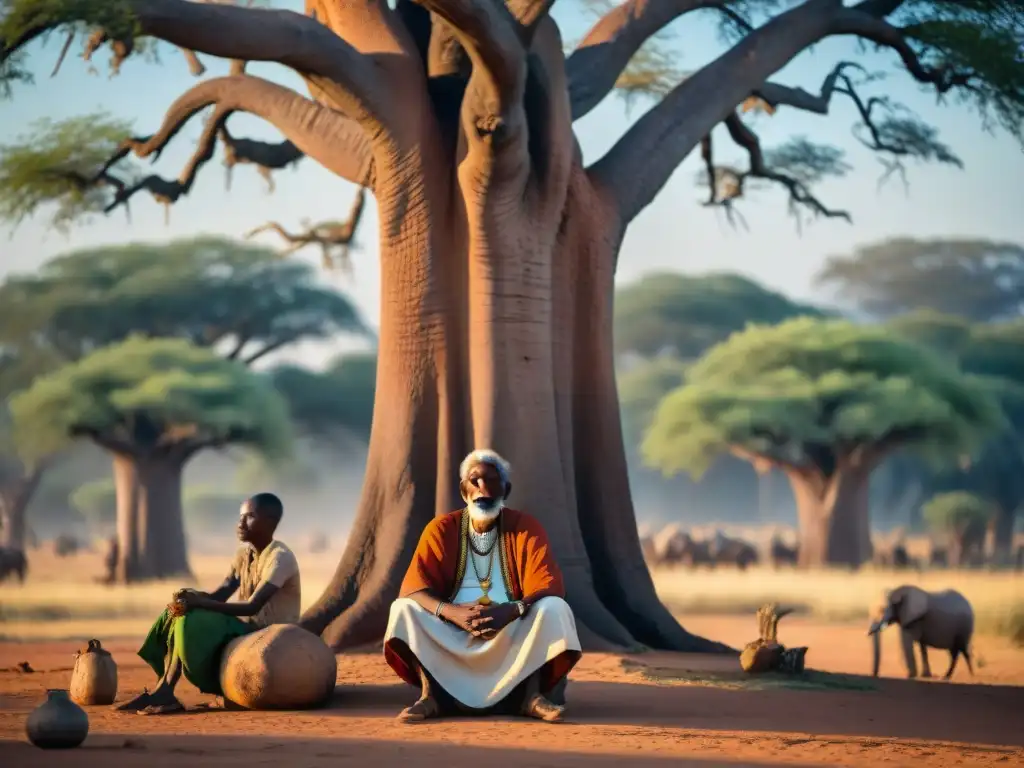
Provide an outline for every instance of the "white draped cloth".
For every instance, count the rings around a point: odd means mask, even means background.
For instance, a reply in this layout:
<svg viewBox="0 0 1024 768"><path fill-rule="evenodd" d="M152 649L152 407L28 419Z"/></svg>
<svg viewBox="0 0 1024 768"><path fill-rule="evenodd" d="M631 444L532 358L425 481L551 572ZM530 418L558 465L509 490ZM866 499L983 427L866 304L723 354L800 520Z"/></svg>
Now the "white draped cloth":
<svg viewBox="0 0 1024 768"><path fill-rule="evenodd" d="M567 652L581 650L572 610L562 598L548 596L534 603L524 617L516 619L490 640L481 639L435 616L410 598L399 598L392 605L384 643L399 639L407 645L417 660L444 689L463 706L475 709L485 709L500 703L518 685L548 662ZM467 554L476 561L467 565L464 579L453 603L475 603L483 594L476 572L485 573L488 558L477 556L471 548ZM508 602L509 598L501 573L499 558L495 555L491 560L489 598L496 603Z"/></svg>

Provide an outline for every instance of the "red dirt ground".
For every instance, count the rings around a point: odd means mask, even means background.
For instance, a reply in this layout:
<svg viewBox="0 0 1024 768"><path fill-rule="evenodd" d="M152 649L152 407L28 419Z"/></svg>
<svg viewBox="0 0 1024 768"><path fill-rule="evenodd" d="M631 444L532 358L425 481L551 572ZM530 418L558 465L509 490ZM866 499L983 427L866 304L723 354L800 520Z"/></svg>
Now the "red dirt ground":
<svg viewBox="0 0 1024 768"><path fill-rule="evenodd" d="M113 713L106 707L89 708L92 732L81 749L53 754L29 746L24 735L24 717L41 701L45 688L68 687L74 643L0 643L0 696L0 764L20 768L52 768L58 755L62 765L113 768L272 766L303 768L350 766L442 766L446 768L476 768L497 762L550 768L632 766L636 768L734 766L1024 766L1024 653L996 640L982 642L973 680L961 665L951 683L883 678L875 691L769 689L755 690L651 682L636 667L697 671L735 668L736 660L674 654L648 654L628 658L594 654L585 656L569 682L570 722L558 726L510 719L457 719L417 725L398 725L393 717L417 692L395 680L377 652L339 656L338 689L330 708L311 712L261 713L200 709L179 715L152 717ZM817 669L864 674L869 662L864 627L824 625L793 618L786 635L812 647L807 662ZM151 683L151 676L134 654L138 641L112 640L105 643L119 663L120 699ZM737 646L750 634L750 618L690 618L688 627ZM902 675L896 637L887 637L882 676ZM210 700L182 684L182 698L190 707ZM947 665L943 653L931 653L933 669L941 674ZM25 659L38 671L30 675L9 670Z"/></svg>

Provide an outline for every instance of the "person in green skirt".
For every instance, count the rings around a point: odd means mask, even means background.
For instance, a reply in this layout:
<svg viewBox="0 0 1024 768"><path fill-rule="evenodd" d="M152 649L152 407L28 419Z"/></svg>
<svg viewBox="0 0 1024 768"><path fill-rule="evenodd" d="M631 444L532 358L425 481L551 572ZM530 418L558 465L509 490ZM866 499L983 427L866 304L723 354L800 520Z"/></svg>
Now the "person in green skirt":
<svg viewBox="0 0 1024 768"><path fill-rule="evenodd" d="M299 622L301 602L300 576L296 557L289 548L273 537L283 514L283 504L275 494L261 493L251 497L242 504L237 532L242 544L235 556L229 573L221 585L211 593L187 589L178 590L167 608L153 624L138 653L160 678L157 687L115 707L119 711L132 711L142 714L166 714L181 711L185 708L175 696L175 688L182 675L204 694L221 695L219 680L220 657L225 646L233 639L273 624ZM238 601L227 602L237 591Z"/></svg>

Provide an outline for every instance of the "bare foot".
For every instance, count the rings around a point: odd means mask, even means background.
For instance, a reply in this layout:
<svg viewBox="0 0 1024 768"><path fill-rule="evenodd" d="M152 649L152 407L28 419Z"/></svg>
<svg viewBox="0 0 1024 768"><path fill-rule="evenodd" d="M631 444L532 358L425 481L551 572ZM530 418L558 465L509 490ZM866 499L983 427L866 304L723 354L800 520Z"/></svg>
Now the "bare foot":
<svg viewBox="0 0 1024 768"><path fill-rule="evenodd" d="M397 717L400 722L407 723L417 722L440 717L441 711L438 702L432 697L426 697L420 699L411 706L403 710Z"/></svg>
<svg viewBox="0 0 1024 768"><path fill-rule="evenodd" d="M555 705L542 695L539 694L535 696L524 706L522 714L527 717L535 718L545 722L554 723L562 722L565 710L564 706Z"/></svg>
<svg viewBox="0 0 1024 768"><path fill-rule="evenodd" d="M136 712L144 708L153 702L153 696L148 692L147 688L142 693L128 701L111 707L114 711L123 712Z"/></svg>
<svg viewBox="0 0 1024 768"><path fill-rule="evenodd" d="M175 713L184 711L184 707L170 689L162 690L159 689L151 695L147 705L136 711L141 715L159 715Z"/></svg>

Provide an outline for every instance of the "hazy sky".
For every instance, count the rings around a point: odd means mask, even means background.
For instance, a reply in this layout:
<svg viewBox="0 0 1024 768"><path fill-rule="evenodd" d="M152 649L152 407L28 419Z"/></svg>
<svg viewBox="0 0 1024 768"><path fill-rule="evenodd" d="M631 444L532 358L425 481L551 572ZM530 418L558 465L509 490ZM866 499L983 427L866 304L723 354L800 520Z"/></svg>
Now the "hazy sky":
<svg viewBox="0 0 1024 768"><path fill-rule="evenodd" d="M775 76L777 81L818 91L822 77L839 59L856 59L869 68L893 71L887 91L941 128L941 135L965 162L966 170L935 166L911 168L909 193L897 179L878 191L879 161L857 144L849 132L856 119L852 105L838 95L827 119L780 108L774 117L759 117L755 125L766 147L797 134L844 147L855 170L844 179L821 185L818 192L827 205L850 209L855 223L821 219L799 233L787 213L785 192L771 189L742 205L750 230L732 229L718 210L701 208L695 179L700 167L696 152L682 165L654 203L635 220L625 240L617 279L628 282L651 270L670 269L691 272L726 270L741 272L792 295L815 300L812 277L828 254L847 251L859 244L897 235L924 237L969 236L1024 242L1024 218L1020 201L1024 195L1024 153L1012 137L982 133L979 118L964 106L940 106L899 70L895 55L862 53L854 41L841 39L826 41ZM144 194L134 200L130 225L122 210L75 229L67 238L53 232L45 214L24 223L1 242L0 275L35 268L58 253L80 247L145 239L162 240L204 233L237 236L272 218L295 230L303 219L336 219L345 216L356 189L304 159L296 169L276 173L277 193L270 195L254 168L238 167L229 193L219 156L205 167L190 195L171 208L169 225L164 223L164 209ZM56 78L49 78L62 41L56 37L31 49L35 86L17 86L14 101L0 102L0 144L26 133L35 120L58 119L105 110L132 120L137 134L155 131L167 106L194 82L179 51L161 47L162 67L130 58L119 76L109 80L105 52L93 63L98 72L90 75L87 64L71 55ZM376 206L370 202L354 255L355 283L336 273L323 277L349 293L370 322L376 326L380 307ZM576 126L587 162L601 156L649 104L637 104L629 112L621 99L612 96ZM696 13L673 26L682 67L696 69L721 53L712 14ZM194 118L154 166L165 176L176 177L193 148L203 120ZM572 3L562 2L555 14L567 39L579 39L590 21ZM278 139L275 130L248 116L231 117L234 135ZM251 71L302 89L298 78L278 67L260 64ZM740 152L730 149L725 136L717 144L720 160L745 165ZM324 350L309 348L298 354L309 365L323 358ZM204 57L210 74L226 74L226 64ZM271 233L262 241L278 245Z"/></svg>

